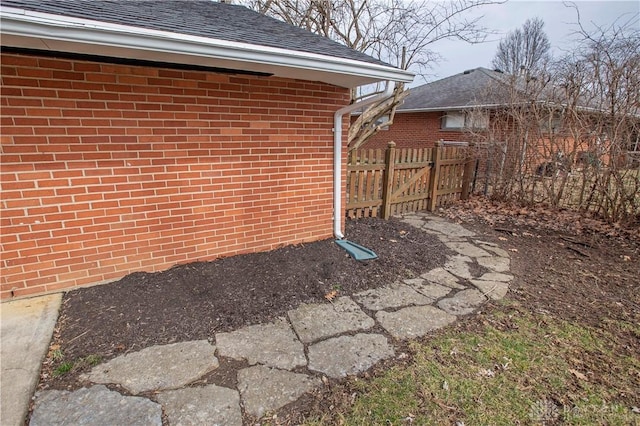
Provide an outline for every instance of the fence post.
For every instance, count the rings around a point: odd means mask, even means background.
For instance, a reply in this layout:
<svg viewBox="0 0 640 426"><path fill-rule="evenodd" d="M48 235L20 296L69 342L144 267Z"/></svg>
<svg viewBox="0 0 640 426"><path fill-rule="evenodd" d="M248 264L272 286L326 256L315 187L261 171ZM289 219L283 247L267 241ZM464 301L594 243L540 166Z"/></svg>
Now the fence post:
<svg viewBox="0 0 640 426"><path fill-rule="evenodd" d="M462 200L466 200L469 198L470 192L471 183L475 160L473 153L474 143L470 142L468 146L465 165L464 167L462 187L460 198Z"/></svg>
<svg viewBox="0 0 640 426"><path fill-rule="evenodd" d="M393 182L393 178L395 162L395 148L396 144L392 141L388 143L388 147L385 154L385 166L384 183L382 197L382 219L388 219L391 214L391 199Z"/></svg>
<svg viewBox="0 0 640 426"><path fill-rule="evenodd" d="M440 161L442 153L443 141L441 140L435 142L435 145L433 155L433 168L431 171L430 188L429 211L435 211L437 204L438 189L440 166Z"/></svg>

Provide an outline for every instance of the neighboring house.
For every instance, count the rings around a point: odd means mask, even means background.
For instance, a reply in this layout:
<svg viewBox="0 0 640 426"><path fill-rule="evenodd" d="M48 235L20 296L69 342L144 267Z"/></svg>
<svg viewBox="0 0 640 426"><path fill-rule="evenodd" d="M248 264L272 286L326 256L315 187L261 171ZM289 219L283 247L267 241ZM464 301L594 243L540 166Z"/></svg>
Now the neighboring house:
<svg viewBox="0 0 640 426"><path fill-rule="evenodd" d="M496 83L508 84L506 75L501 72L482 68L477 68L410 89L409 94L402 105L398 107L392 124L385 130L380 131L364 144L362 148L385 148L389 141L394 141L397 148L414 148L433 147L436 141L467 141L469 136L465 129L481 130L487 128L489 121L489 111L504 103L503 94L495 92Z"/></svg>
<svg viewBox="0 0 640 426"><path fill-rule="evenodd" d="M134 271L158 271L179 263L272 249L282 245L317 240L340 234L344 213L340 203L341 178L346 169L346 142L340 114L350 112L350 88L378 81L411 81L413 75L326 39L238 6L207 1L2 1L0 12L2 21L1 156L1 297L5 299L112 281Z"/></svg>

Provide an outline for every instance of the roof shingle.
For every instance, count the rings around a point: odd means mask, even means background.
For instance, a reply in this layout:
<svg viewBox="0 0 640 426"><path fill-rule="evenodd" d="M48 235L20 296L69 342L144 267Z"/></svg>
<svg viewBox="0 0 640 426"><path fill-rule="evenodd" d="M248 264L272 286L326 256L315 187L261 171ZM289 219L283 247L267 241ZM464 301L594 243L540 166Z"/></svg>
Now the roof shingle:
<svg viewBox="0 0 640 426"><path fill-rule="evenodd" d="M209 0L156 0L152 1L94 0L2 0L2 6L22 9L31 11L98 21L148 29L157 30L234 42L238 42L330 56L386 66L390 65L329 39L258 13L242 6L220 3Z"/></svg>

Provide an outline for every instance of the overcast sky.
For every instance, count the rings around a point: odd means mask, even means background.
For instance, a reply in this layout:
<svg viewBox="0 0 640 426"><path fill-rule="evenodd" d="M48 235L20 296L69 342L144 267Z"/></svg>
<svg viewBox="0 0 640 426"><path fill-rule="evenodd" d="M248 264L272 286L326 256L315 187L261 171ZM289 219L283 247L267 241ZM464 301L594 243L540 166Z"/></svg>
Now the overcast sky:
<svg viewBox="0 0 640 426"><path fill-rule="evenodd" d="M495 30L498 34L488 37L489 42L473 45L460 41L443 41L433 46L442 56L443 60L434 67L427 81L432 81L462 72L479 66L490 67L491 61L495 54L499 40L510 31L520 27L528 18L539 17L545 21L545 31L549 38L553 50L559 52L563 49L570 49L572 44L571 33L576 30L577 16L574 9L565 7L562 1L539 0L535 1L510 0L503 4L485 6L477 10L477 14L484 15L483 23L488 29ZM623 14L627 19L640 12L640 1L600 1L581 1L574 3L579 7L581 21L587 28L595 23L600 26L608 26ZM412 86L420 85L426 82L417 76Z"/></svg>

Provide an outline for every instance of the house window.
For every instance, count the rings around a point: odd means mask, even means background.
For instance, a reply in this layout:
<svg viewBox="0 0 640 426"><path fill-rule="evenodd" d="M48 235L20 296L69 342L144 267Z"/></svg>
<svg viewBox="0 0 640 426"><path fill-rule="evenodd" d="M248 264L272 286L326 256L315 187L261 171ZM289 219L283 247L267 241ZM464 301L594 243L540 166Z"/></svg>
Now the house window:
<svg viewBox="0 0 640 426"><path fill-rule="evenodd" d="M381 126L380 129L383 130L389 130L389 125L384 125L384 124L389 122L390 118L390 116L388 115L384 115L376 120L375 125L376 126Z"/></svg>
<svg viewBox="0 0 640 426"><path fill-rule="evenodd" d="M442 123L441 128L445 130L477 129L484 129L488 128L489 121L489 117L487 113L478 111L464 112L456 111L458 112L446 112L442 119Z"/></svg>

